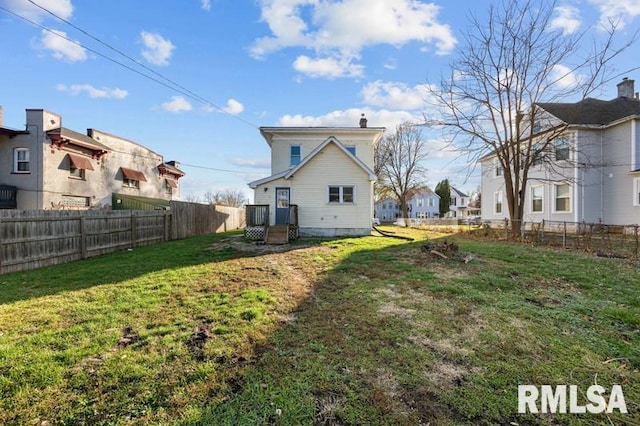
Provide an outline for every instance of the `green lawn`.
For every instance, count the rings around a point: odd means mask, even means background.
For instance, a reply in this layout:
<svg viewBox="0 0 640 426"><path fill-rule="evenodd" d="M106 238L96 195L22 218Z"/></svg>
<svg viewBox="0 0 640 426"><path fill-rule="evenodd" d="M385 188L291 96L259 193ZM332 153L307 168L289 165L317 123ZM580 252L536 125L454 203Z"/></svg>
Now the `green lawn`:
<svg viewBox="0 0 640 426"><path fill-rule="evenodd" d="M460 245L459 255L438 260L420 250L425 238L443 237L423 231L393 230L416 237L415 242L379 237L300 241L287 247L257 247L232 234L192 238L33 271L0 276L0 424L223 424L233 425L368 424L410 425L425 424L640 424L640 267L639 263L462 236L446 237ZM609 390L613 384L621 384L629 414L517 414L517 385L576 384L582 394L595 382Z"/></svg>

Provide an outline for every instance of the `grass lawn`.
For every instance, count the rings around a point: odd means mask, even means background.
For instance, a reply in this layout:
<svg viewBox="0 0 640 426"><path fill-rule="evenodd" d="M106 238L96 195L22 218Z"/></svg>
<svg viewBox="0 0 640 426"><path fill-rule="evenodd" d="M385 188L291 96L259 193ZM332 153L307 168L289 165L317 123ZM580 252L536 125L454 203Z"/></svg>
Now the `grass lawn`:
<svg viewBox="0 0 640 426"><path fill-rule="evenodd" d="M278 425L557 424L640 424L640 263L462 236L447 236L461 247L458 256L437 260L421 250L424 240L444 237L423 231L394 229L417 238L415 242L379 237L303 240L287 246L257 246L244 242L239 235L227 234L176 241L33 271L0 276L0 424L163 424ZM579 405L587 404L583 394L595 382L609 391L614 384L621 384L629 414L518 414L517 385L578 385Z"/></svg>

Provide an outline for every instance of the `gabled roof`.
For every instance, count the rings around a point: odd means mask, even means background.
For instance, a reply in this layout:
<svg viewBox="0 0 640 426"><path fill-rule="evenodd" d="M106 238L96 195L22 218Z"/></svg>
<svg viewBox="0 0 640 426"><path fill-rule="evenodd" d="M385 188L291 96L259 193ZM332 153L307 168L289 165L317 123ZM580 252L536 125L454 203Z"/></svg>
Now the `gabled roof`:
<svg viewBox="0 0 640 426"><path fill-rule="evenodd" d="M253 189L260 185L280 178L289 179L292 177L307 164L313 160L317 154L330 144L333 144L337 147L361 169L368 174L370 180L375 181L376 177L375 173L364 163L350 152L346 148L343 144L338 141L335 137L331 136L324 141L319 145L297 165L291 169L279 173L259 180L254 181L249 183L249 186Z"/></svg>
<svg viewBox="0 0 640 426"><path fill-rule="evenodd" d="M431 188L427 186L423 186L415 189L408 194L410 199L411 198L412 198L419 194L424 194L428 196L435 196L439 198L440 198L440 196L434 192Z"/></svg>
<svg viewBox="0 0 640 426"><path fill-rule="evenodd" d="M29 132L25 130L19 130L3 127L0 126L0 135L6 135L10 137L13 137L17 135L25 134L29 134Z"/></svg>
<svg viewBox="0 0 640 426"><path fill-rule="evenodd" d="M640 100L621 97L607 101L590 98L574 103L542 103L536 104L546 111L558 118L567 124L582 125L606 125L625 118L640 115Z"/></svg>
<svg viewBox="0 0 640 426"><path fill-rule="evenodd" d="M467 197L469 196L465 194L460 191L454 187L452 186L450 186L450 190L451 192L455 192L459 197Z"/></svg>

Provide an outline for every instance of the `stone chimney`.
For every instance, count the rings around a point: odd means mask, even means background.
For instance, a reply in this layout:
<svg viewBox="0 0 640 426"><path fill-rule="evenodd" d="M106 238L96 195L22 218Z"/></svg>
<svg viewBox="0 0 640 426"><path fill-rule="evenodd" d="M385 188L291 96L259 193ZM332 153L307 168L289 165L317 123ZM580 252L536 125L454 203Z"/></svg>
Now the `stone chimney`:
<svg viewBox="0 0 640 426"><path fill-rule="evenodd" d="M618 97L621 98L634 99L634 80L630 80L625 76L622 81L617 84L618 92Z"/></svg>
<svg viewBox="0 0 640 426"><path fill-rule="evenodd" d="M359 122L360 129L361 128L367 128L367 119L365 117L365 113L361 114L361 118Z"/></svg>

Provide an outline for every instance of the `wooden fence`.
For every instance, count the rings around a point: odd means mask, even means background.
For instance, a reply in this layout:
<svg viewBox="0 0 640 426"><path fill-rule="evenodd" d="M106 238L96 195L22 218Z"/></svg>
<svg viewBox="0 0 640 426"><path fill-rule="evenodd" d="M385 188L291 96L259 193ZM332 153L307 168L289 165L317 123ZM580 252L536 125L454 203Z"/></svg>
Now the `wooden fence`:
<svg viewBox="0 0 640 426"><path fill-rule="evenodd" d="M106 210L68 211L38 211L0 210L0 273L15 272L97 256L112 252L171 240L241 228L244 224L244 209L177 202L172 202L171 210L144 211L134 210L110 211Z"/></svg>

